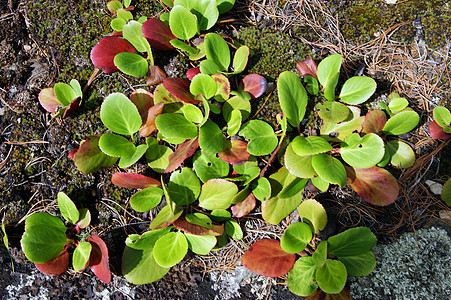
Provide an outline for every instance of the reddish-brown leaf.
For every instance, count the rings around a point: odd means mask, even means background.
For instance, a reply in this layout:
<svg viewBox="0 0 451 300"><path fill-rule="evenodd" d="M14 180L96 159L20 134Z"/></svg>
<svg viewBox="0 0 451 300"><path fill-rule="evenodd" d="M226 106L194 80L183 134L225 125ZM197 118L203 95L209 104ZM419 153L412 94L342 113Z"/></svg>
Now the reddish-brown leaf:
<svg viewBox="0 0 451 300"><path fill-rule="evenodd" d="M324 292L320 289L319 288L311 295L306 297L305 300L352 300L352 297L348 289L345 287L340 293L336 294L329 294Z"/></svg>
<svg viewBox="0 0 451 300"><path fill-rule="evenodd" d="M191 139L179 145L178 146L174 153L172 153L169 157L169 164L165 171L165 173L171 172L178 168L183 162L186 159L192 156L195 152L199 146L198 140L197 136L196 138Z"/></svg>
<svg viewBox="0 0 451 300"><path fill-rule="evenodd" d="M201 73L200 68L198 67L194 68L191 68L187 70L186 75L189 80L192 80L196 75Z"/></svg>
<svg viewBox="0 0 451 300"><path fill-rule="evenodd" d="M47 275L59 275L63 273L67 268L69 263L69 252L68 254L66 247L58 256L50 260L49 262L42 264L35 263L36 268L41 272Z"/></svg>
<svg viewBox="0 0 451 300"><path fill-rule="evenodd" d="M189 233L196 235L202 235L208 232L210 230L209 229L199 225L193 224L189 222L184 218L179 218L172 224L177 228Z"/></svg>
<svg viewBox="0 0 451 300"><path fill-rule="evenodd" d="M300 78L301 77L311 76L318 80L317 75L317 66L313 59L310 57L309 57L304 60L300 62L297 63L296 66L300 74Z"/></svg>
<svg viewBox="0 0 451 300"><path fill-rule="evenodd" d="M188 81L181 78L165 78L163 81L163 85L166 89L170 93L179 99L179 101L180 101L188 103L197 104L200 102L199 101L195 99L189 90L189 85L190 85Z"/></svg>
<svg viewBox="0 0 451 300"><path fill-rule="evenodd" d="M449 133L444 132L442 127L437 124L435 120L430 123L430 133L431 137L435 139L446 140L450 138L451 138L451 134Z"/></svg>
<svg viewBox="0 0 451 300"><path fill-rule="evenodd" d="M243 217L249 213L255 208L256 204L255 196L251 192L243 201L236 204L231 207L231 210L234 217L239 218Z"/></svg>
<svg viewBox="0 0 451 300"><path fill-rule="evenodd" d="M150 187L161 186L161 183L157 180L153 178L143 175L139 174L127 173L117 172L112 175L111 181L114 185L125 188L136 189L142 189Z"/></svg>
<svg viewBox="0 0 451 300"><path fill-rule="evenodd" d="M47 111L53 114L57 113L58 111L58 107L62 105L61 104L56 97L55 93L54 92L54 88L46 88L41 90L38 96L39 101L42 107Z"/></svg>
<svg viewBox="0 0 451 300"><path fill-rule="evenodd" d="M69 152L68 157L69 159L74 160L75 153L78 151L78 148L74 148L76 149L73 149Z"/></svg>
<svg viewBox="0 0 451 300"><path fill-rule="evenodd" d="M96 68L103 69L103 73L112 73L118 71L118 68L114 64L114 58L118 53L127 52L131 52L136 53L136 49L126 40L122 38L113 36L108 36L101 39L92 49L90 53L90 57L93 64Z"/></svg>
<svg viewBox="0 0 451 300"><path fill-rule="evenodd" d="M347 166L346 167L348 181L353 190L365 200L371 204L379 206L384 206L389 205L396 201L399 193L399 186L396 180L391 173L384 169L376 166L365 169L354 168Z"/></svg>
<svg viewBox="0 0 451 300"><path fill-rule="evenodd" d="M155 66L151 64L149 64L149 70L148 74L149 74L147 78L146 83L147 86L151 86L159 84L163 82L163 81L167 76L165 72L158 66Z"/></svg>
<svg viewBox="0 0 451 300"><path fill-rule="evenodd" d="M261 239L253 244L249 250L243 255L241 261L244 266L254 273L268 277L279 277L288 273L292 268L295 262L296 254L290 254L282 250L279 241L271 239Z"/></svg>
<svg viewBox="0 0 451 300"><path fill-rule="evenodd" d="M145 118L147 118L147 113L150 108L153 104L154 103L153 98L153 94L146 90L142 89L138 89L133 91L133 92L130 96L130 100L137 108L143 120L143 124L145 122Z"/></svg>
<svg viewBox="0 0 451 300"><path fill-rule="evenodd" d="M139 132L142 137L147 137L154 133L157 129L155 122L156 117L162 113L163 112L164 104L165 103L161 102L153 106L148 110L146 115L143 119L144 124L140 127Z"/></svg>
<svg viewBox="0 0 451 300"><path fill-rule="evenodd" d="M366 114L365 119L362 126L362 131L365 133L377 133L381 132L386 122L386 116L384 112L380 110L371 110Z"/></svg>
<svg viewBox="0 0 451 300"><path fill-rule="evenodd" d="M232 141L228 141L226 149L218 154L218 157L224 161L230 164L235 165L240 165L244 163L249 159L250 155L250 154L247 150L247 144L245 141L237 140L230 140Z"/></svg>
<svg viewBox="0 0 451 300"><path fill-rule="evenodd" d="M116 163L118 157L111 157L103 153L100 149L98 145L99 140L101 135L94 135L86 138L74 155L74 161L77 168L85 175L96 171L102 168L111 166Z"/></svg>
<svg viewBox="0 0 451 300"><path fill-rule="evenodd" d="M174 47L170 44L170 40L177 39L172 33L168 25L167 25L159 19L151 18L142 24L142 32L143 36L147 39L152 48L165 51L174 49Z"/></svg>
<svg viewBox="0 0 451 300"><path fill-rule="evenodd" d="M91 244L92 248L89 260L89 264L92 271L102 282L107 283L111 282L111 273L109 267L109 262L108 249L106 245L102 239L98 235L94 234L89 237L88 240Z"/></svg>
<svg viewBox="0 0 451 300"><path fill-rule="evenodd" d="M247 74L242 80L240 84L239 90L248 92L252 97L253 98L257 98L261 96L266 91L267 87L267 81L263 76L256 74Z"/></svg>
<svg viewBox="0 0 451 300"><path fill-rule="evenodd" d="M64 112L61 118L64 118L69 115L73 112L78 109L79 105L80 97L79 97L75 99L66 107Z"/></svg>

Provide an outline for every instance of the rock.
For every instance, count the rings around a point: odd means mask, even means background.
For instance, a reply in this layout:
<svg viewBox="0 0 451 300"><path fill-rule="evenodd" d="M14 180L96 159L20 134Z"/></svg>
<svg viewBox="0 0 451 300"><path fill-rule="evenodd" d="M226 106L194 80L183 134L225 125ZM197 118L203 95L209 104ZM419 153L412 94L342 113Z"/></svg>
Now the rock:
<svg viewBox="0 0 451 300"><path fill-rule="evenodd" d="M436 195L441 195L443 188L443 186L439 183L430 180L426 180L425 182L428 186L431 192Z"/></svg>

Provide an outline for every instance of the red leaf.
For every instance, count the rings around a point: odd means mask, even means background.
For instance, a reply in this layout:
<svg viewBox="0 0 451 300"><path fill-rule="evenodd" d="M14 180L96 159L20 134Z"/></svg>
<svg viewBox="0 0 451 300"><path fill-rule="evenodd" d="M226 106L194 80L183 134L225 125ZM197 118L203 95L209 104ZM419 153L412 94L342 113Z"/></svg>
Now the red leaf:
<svg viewBox="0 0 451 300"><path fill-rule="evenodd" d="M103 167L107 167L111 166L116 163L118 157L111 157L103 153L98 146L98 143L101 135L96 135L92 136L88 136L85 140L80 146L78 150L74 155L74 161L77 168L85 175L96 171Z"/></svg>
<svg viewBox="0 0 451 300"><path fill-rule="evenodd" d="M193 224L189 222L184 218L179 218L172 224L177 228L189 233L196 235L202 235L208 232L210 229L204 227L199 225Z"/></svg>
<svg viewBox="0 0 451 300"><path fill-rule="evenodd" d="M391 204L396 201L399 193L399 186L396 180L391 173L384 169L376 166L370 168L364 169L353 168L348 166L346 166L348 181L353 190L365 200L371 204L379 206L386 206Z"/></svg>
<svg viewBox="0 0 451 300"><path fill-rule="evenodd" d="M154 103L153 98L153 94L146 90L142 89L136 89L130 96L130 100L137 108L144 122L144 117L148 116L147 115L147 112Z"/></svg>
<svg viewBox="0 0 451 300"><path fill-rule="evenodd" d="M317 75L317 66L313 59L310 57L308 57L308 58L302 61L297 63L296 66L300 74L300 78L301 77L311 76L318 80Z"/></svg>
<svg viewBox="0 0 451 300"><path fill-rule="evenodd" d="M171 172L178 168L183 162L186 159L192 156L195 152L199 146L198 139L199 138L193 138L179 145L178 146L174 153L172 153L169 157L169 164L165 171L165 173Z"/></svg>
<svg viewBox="0 0 451 300"><path fill-rule="evenodd" d="M191 68L187 70L186 75L189 80L192 80L196 75L201 73L200 68L198 67L194 68Z"/></svg>
<svg viewBox="0 0 451 300"><path fill-rule="evenodd" d="M69 152L68 157L69 159L74 160L75 153L78 151L78 148L74 149L73 149Z"/></svg>
<svg viewBox="0 0 451 300"><path fill-rule="evenodd" d="M41 90L38 96L39 101L42 107L47 111L53 114L57 113L59 105L60 107L61 105L62 104L58 101L54 92L54 88L46 88Z"/></svg>
<svg viewBox="0 0 451 300"><path fill-rule="evenodd" d="M185 102L188 103L197 104L201 101L196 100L190 92L189 89L189 82L181 78L165 78L163 81L163 85L168 91L179 99L179 101Z"/></svg>
<svg viewBox="0 0 451 300"><path fill-rule="evenodd" d="M157 130L156 124L155 123L156 117L162 113L163 112L164 104L165 103L161 102L153 106L148 110L146 115L143 119L144 124L140 127L139 132L142 137L147 137Z"/></svg>
<svg viewBox="0 0 451 300"><path fill-rule="evenodd" d="M227 148L223 151L219 153L218 152L218 157L224 161L230 164L235 165L240 165L244 163L249 159L250 155L250 154L247 150L247 144L245 141L237 140L232 140L227 143Z"/></svg>
<svg viewBox="0 0 451 300"><path fill-rule="evenodd" d="M320 289L319 288L311 295L306 297L305 300L352 300L352 297L348 289L345 287L340 293L336 294L330 294L326 293Z"/></svg>
<svg viewBox="0 0 451 300"><path fill-rule="evenodd" d="M142 24L142 32L143 36L147 39L152 48L160 50L171 50L175 48L168 42L173 39L177 39L172 33L170 27L160 20L155 18L151 18Z"/></svg>
<svg viewBox="0 0 451 300"><path fill-rule="evenodd" d="M147 77L146 84L147 86L151 86L159 84L167 77L166 73L158 66L156 66L149 64L149 74L151 74Z"/></svg>
<svg viewBox="0 0 451 300"><path fill-rule="evenodd" d="M107 283L111 282L111 273L109 269L109 262L108 249L106 245L102 239L98 235L94 234L89 237L88 240L91 244L92 248L89 260L89 264L92 271L102 282Z"/></svg>
<svg viewBox="0 0 451 300"><path fill-rule="evenodd" d="M257 74L247 74L242 80L240 84L239 90L248 92L252 97L253 98L257 98L261 96L266 91L267 87L267 83L266 79L262 76Z"/></svg>
<svg viewBox="0 0 451 300"><path fill-rule="evenodd" d="M79 97L75 99L66 107L64 112L61 118L64 118L69 115L73 112L78 109L79 105L80 97Z"/></svg>
<svg viewBox="0 0 451 300"><path fill-rule="evenodd" d="M430 123L430 133L431 137L435 139L446 140L450 138L451 138L451 134L449 133L444 132L442 127L437 124L435 120Z"/></svg>
<svg viewBox="0 0 451 300"><path fill-rule="evenodd" d="M62 251L58 256L50 260L49 262L42 264L35 263L36 268L41 272L47 275L59 275L63 273L67 268L69 263L69 253L68 253L66 248L62 250Z"/></svg>
<svg viewBox="0 0 451 300"><path fill-rule="evenodd" d="M109 37L102 38L93 48L90 53L90 57L92 62L96 68L103 69L103 73L112 73L118 71L118 68L115 66L113 61L115 56L119 53L125 52L129 52L136 53L135 48L126 40L122 38L111 36L107 36Z"/></svg>
<svg viewBox="0 0 451 300"><path fill-rule="evenodd" d="M384 112L380 110L371 110L366 114L365 119L362 126L362 131L366 133L377 133L381 132L386 122L386 116Z"/></svg>
<svg viewBox="0 0 451 300"><path fill-rule="evenodd" d="M288 273L292 268L295 262L296 254L289 254L282 250L279 241L271 239L261 239L253 244L249 250L243 255L241 261L244 266L254 273L268 277L279 277Z"/></svg>
<svg viewBox="0 0 451 300"><path fill-rule="evenodd" d="M243 201L236 204L231 207L232 214L237 218L241 218L249 213L255 208L256 204L255 196L251 193L243 200Z"/></svg>
<svg viewBox="0 0 451 300"><path fill-rule="evenodd" d="M127 173L118 172L113 174L111 180L114 185L125 188L136 189L142 189L150 187L161 186L161 183L157 180L153 178L143 175L139 174Z"/></svg>

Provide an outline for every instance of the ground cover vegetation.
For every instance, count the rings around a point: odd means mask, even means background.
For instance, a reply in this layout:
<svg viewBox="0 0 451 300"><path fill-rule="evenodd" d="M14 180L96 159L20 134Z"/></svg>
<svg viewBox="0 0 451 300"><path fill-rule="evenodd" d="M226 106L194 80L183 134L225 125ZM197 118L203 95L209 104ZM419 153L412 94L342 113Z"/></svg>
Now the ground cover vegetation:
<svg viewBox="0 0 451 300"><path fill-rule="evenodd" d="M358 226L324 238L319 233L327 227L328 219L324 203L304 197L307 184L321 192L349 187L369 205L380 207L392 205L400 196L400 185L392 172L412 167L416 161L414 149L401 137L418 127L420 116L411 102L394 91L376 105L371 103L379 87L374 79L364 75L346 76L342 73L343 55L333 53L316 63L311 57L305 57L296 64L298 73L283 69L275 78L277 110L272 123L252 116L254 104L271 97L266 74L249 73L253 53L246 43L222 33L208 32L216 23L220 15L233 9L234 0L212 1L162 1L169 8L157 18L135 15L131 1L108 1L108 9L114 16L109 24L114 33L100 39L90 52L90 59L97 70L107 74L121 72L154 87L152 93L144 88L133 89L128 95L121 91L113 91L104 97L99 112L103 133L83 137L82 143L68 154L76 168L85 175L94 174L103 168L115 167L119 171L112 174L111 184L121 188L139 190L131 193L128 203L133 210L143 214L158 208L147 231L128 235L122 257L122 273L130 283L143 284L158 280L185 258L189 250L198 255L218 251L232 241L242 239L246 232L240 225L240 219L256 211L266 223L277 225L297 213L300 222L290 222L280 239L261 239L252 244L241 259L242 264L255 273L269 277L286 276L288 288L296 295L318 297L325 293L350 298L345 286L347 276L364 276L372 272L377 262L371 250L378 240L367 227ZM110 282L107 247L97 234L79 234L90 222L89 210L81 210L61 191L58 195L58 206L67 224L45 212L35 213L27 217L21 244L26 257L46 274L61 274L67 267L71 256L74 271L82 271L88 266L104 282ZM84 92L75 78L68 83L58 83L39 92L39 103L55 118L66 118L81 106ZM156 51L179 51L191 65L183 76L168 77L158 65ZM451 115L446 107L436 106L429 132L434 139L449 140ZM139 161L144 161L150 170L147 175L133 171ZM442 200L449 205L450 184L449 179L443 188ZM36 251L44 246L48 251Z"/></svg>

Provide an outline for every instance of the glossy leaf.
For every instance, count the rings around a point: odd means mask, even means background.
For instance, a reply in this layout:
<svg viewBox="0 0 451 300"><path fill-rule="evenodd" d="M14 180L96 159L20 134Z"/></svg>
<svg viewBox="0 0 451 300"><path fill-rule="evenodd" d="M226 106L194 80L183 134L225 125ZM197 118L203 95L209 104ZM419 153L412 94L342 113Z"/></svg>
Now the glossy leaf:
<svg viewBox="0 0 451 300"><path fill-rule="evenodd" d="M371 110L366 114L365 119L362 126L362 131L366 133L380 133L383 129L385 125L386 121L386 116L384 112L380 110Z"/></svg>
<svg viewBox="0 0 451 300"><path fill-rule="evenodd" d="M312 257L308 256L306 257L301 257L297 260L292 269L288 274L287 283L290 291L297 295L304 296L308 296L314 293L317 288L316 279L316 271L317 269Z"/></svg>
<svg viewBox="0 0 451 300"><path fill-rule="evenodd" d="M99 148L106 154L115 157L127 157L131 156L135 153L136 149L135 145L124 137L116 134L110 133L105 133L100 137L99 142Z"/></svg>
<svg viewBox="0 0 451 300"><path fill-rule="evenodd" d="M217 90L217 86L215 81L210 75L204 74L199 74L195 76L194 77L190 85L190 91L192 95L202 94L206 99L210 99L211 98L215 95Z"/></svg>
<svg viewBox="0 0 451 300"><path fill-rule="evenodd" d="M135 193L130 199L130 204L132 208L136 211L141 212L145 212L150 210L157 206L161 201L163 194L163 190L157 187L149 187Z"/></svg>
<svg viewBox="0 0 451 300"><path fill-rule="evenodd" d="M209 33L205 36L205 40L206 58L213 62L219 67L221 71L227 71L230 64L230 51L228 46L226 42L220 35L213 33Z"/></svg>
<svg viewBox="0 0 451 300"><path fill-rule="evenodd" d="M341 144L340 153L344 161L354 167L361 168L369 168L375 166L379 162L380 162L384 155L384 143L382 139L377 135L373 133L370 133L361 138L358 133L353 133L344 140Z"/></svg>
<svg viewBox="0 0 451 300"><path fill-rule="evenodd" d="M168 25L156 18L150 18L142 24L142 34L148 41L153 48L164 51L171 50L174 48L170 43L170 41L176 38L170 29Z"/></svg>
<svg viewBox="0 0 451 300"><path fill-rule="evenodd" d="M347 230L341 233L328 238L328 252L336 256L340 257L353 256L362 254L369 251L376 245L377 241L375 236L368 227L355 227Z"/></svg>
<svg viewBox="0 0 451 300"><path fill-rule="evenodd" d="M192 104L185 104L183 107L183 114L187 120L191 122L196 124L200 124L203 121L204 117L201 110L196 106Z"/></svg>
<svg viewBox="0 0 451 300"><path fill-rule="evenodd" d="M226 118L227 126L227 134L230 136L236 135L239 131L241 127L242 120L242 116L241 112L237 109L233 109L228 115L227 120ZM246 146L247 148L247 144L246 142Z"/></svg>
<svg viewBox="0 0 451 300"><path fill-rule="evenodd" d="M188 40L192 38L197 33L198 29L198 24L196 16L192 14L189 10L183 6L179 5L175 5L171 10L169 17L169 26L173 34L178 38L184 40Z"/></svg>
<svg viewBox="0 0 451 300"><path fill-rule="evenodd" d="M342 291L345 285L347 277L347 273L346 268L343 263L337 260L328 259L323 267L317 269L316 276L318 286L325 292L333 294L338 293Z"/></svg>
<svg viewBox="0 0 451 300"><path fill-rule="evenodd" d="M58 112L58 108L61 104L57 98L56 97L54 90L54 88L46 88L41 90L38 96L39 101L42 107L47 111L53 114L55 114Z"/></svg>
<svg viewBox="0 0 451 300"><path fill-rule="evenodd" d="M98 145L99 143L100 135L93 135L95 136L90 136L85 139L80 146L80 147L74 155L74 161L76 166L82 173L86 175L94 172L100 169L105 167L109 167L115 164L117 160L117 157L111 157L103 153L100 149Z"/></svg>
<svg viewBox="0 0 451 300"><path fill-rule="evenodd" d="M153 178L141 174L125 173L117 172L112 175L111 180L114 185L124 188L135 189L143 189L151 187L161 186L161 183L157 180Z"/></svg>
<svg viewBox="0 0 451 300"><path fill-rule="evenodd" d="M84 270L86 267L89 261L90 255L92 248L91 244L89 242L83 241L85 242L80 242L74 251L72 260L72 264L74 269L74 271L78 272Z"/></svg>
<svg viewBox="0 0 451 300"><path fill-rule="evenodd" d="M231 214L229 211L222 209L216 209L212 211L210 215L211 219L216 222L222 222L230 219L231 218Z"/></svg>
<svg viewBox="0 0 451 300"><path fill-rule="evenodd" d="M170 232L156 241L154 248L154 256L155 260L160 266L165 267L172 267L178 263L184 258L187 253L188 247L188 243L186 239L184 234L180 232Z"/></svg>
<svg viewBox="0 0 451 300"><path fill-rule="evenodd" d="M299 71L300 77L312 76L313 77L317 79L317 66L313 59L310 56L302 61L297 63L296 66L297 70Z"/></svg>
<svg viewBox="0 0 451 300"><path fill-rule="evenodd" d="M201 61L199 66L201 73L211 75L216 74L222 72L221 67L215 62L211 60L207 59Z"/></svg>
<svg viewBox="0 0 451 300"><path fill-rule="evenodd" d="M210 210L219 209L226 209L231 206L233 197L237 194L238 190L237 186L232 182L222 179L210 179L203 184L201 192L199 198L199 206L206 209Z"/></svg>
<svg viewBox="0 0 451 300"><path fill-rule="evenodd" d="M374 205L381 206L385 206L393 203L397 199L399 192L399 186L395 178L386 170L378 167L374 167L366 169L361 169L346 167L347 175L349 183L353 190L362 197L362 199Z"/></svg>
<svg viewBox="0 0 451 300"><path fill-rule="evenodd" d="M290 143L285 151L284 160L284 165L292 175L302 178L310 178L318 175L314 169L313 170L312 161L313 155L304 156L300 156L295 153L293 149L293 143Z"/></svg>
<svg viewBox="0 0 451 300"><path fill-rule="evenodd" d="M248 144L247 151L252 155L259 156L266 155L274 151L278 143L278 139L274 132L273 128L267 123L263 121L257 120L251 120L243 125L239 133L243 137L250 140Z"/></svg>
<svg viewBox="0 0 451 300"><path fill-rule="evenodd" d="M60 82L55 84L54 88L54 92L56 97L60 103L64 106L68 106L72 101L78 97L79 97L71 86L65 83Z"/></svg>
<svg viewBox="0 0 451 300"><path fill-rule="evenodd" d="M347 137L353 133L362 131L362 125L366 117L358 117L348 121L339 123L335 123L324 121L321 127L321 136L328 136L335 139L342 141Z"/></svg>
<svg viewBox="0 0 451 300"><path fill-rule="evenodd" d="M235 165L239 165L244 163L249 159L250 155L250 154L247 150L247 143L243 141L239 140L229 140L231 141L227 141L227 145L226 149L219 153L218 152L218 157L224 161L230 164Z"/></svg>
<svg viewBox="0 0 451 300"><path fill-rule="evenodd" d="M237 73L241 73L245 68L248 62L249 51L249 47L245 46L240 46L235 53L233 60L233 69L235 74Z"/></svg>
<svg viewBox="0 0 451 300"><path fill-rule="evenodd" d="M137 108L125 95L118 93L113 93L107 96L102 104L100 112L100 116L102 121L107 128L116 133L124 135L131 135L138 131L141 125L142 121Z"/></svg>
<svg viewBox="0 0 451 300"><path fill-rule="evenodd" d="M308 243L310 243L313 237L311 228L307 223L298 222L289 225L285 231L281 239L280 245L283 250L288 253L297 253L303 251L306 247Z"/></svg>
<svg viewBox="0 0 451 300"><path fill-rule="evenodd" d="M367 100L373 95L375 91L377 86L376 82L372 78L364 76L355 76L350 78L344 83L339 96L342 101L348 104L355 105L361 104Z"/></svg>
<svg viewBox="0 0 451 300"><path fill-rule="evenodd" d="M321 137L317 136L310 136L306 137L300 136L296 136L291 143L293 151L300 156L312 155L327 152L333 149L331 145L325 140Z"/></svg>
<svg viewBox="0 0 451 300"><path fill-rule="evenodd" d="M126 74L131 76L138 77L142 77L146 75L148 71L148 63L146 59L139 55L135 53L126 52L122 52L117 54L114 58L114 65L120 70Z"/></svg>
<svg viewBox="0 0 451 300"><path fill-rule="evenodd" d="M75 225L82 229L83 229L89 226L91 222L91 214L88 208L83 208L79 210L79 218L76 224Z"/></svg>
<svg viewBox="0 0 451 300"><path fill-rule="evenodd" d="M121 157L118 163L118 166L121 168L126 168L137 162L146 152L148 148L148 146L146 144L142 144L137 146L134 152L131 156L125 157Z"/></svg>
<svg viewBox="0 0 451 300"><path fill-rule="evenodd" d="M198 140L198 138L193 138L179 145L178 146L175 152L169 156L169 163L165 171L163 172L167 173L171 172L178 168L183 162L186 159L192 156L196 151L199 145Z"/></svg>
<svg viewBox="0 0 451 300"><path fill-rule="evenodd" d="M191 11L197 16L198 25L200 30L207 30L214 26L217 21L219 16L219 12L215 1L205 0L198 0L194 2L194 5Z"/></svg>
<svg viewBox="0 0 451 300"><path fill-rule="evenodd" d="M224 103L223 110L223 115L225 120L230 120L230 116L229 116L233 110L238 110L240 111L242 116L242 120L243 120L247 119L249 115L251 110L251 106L250 102L243 99L237 96L231 98L227 101Z"/></svg>
<svg viewBox="0 0 451 300"><path fill-rule="evenodd" d="M34 213L27 218L25 222L25 231L29 228L38 225L51 226L55 227L60 231L65 232L67 229L62 220L59 218L48 213L44 212L37 212L39 213Z"/></svg>
<svg viewBox="0 0 451 300"><path fill-rule="evenodd" d="M149 227L152 230L166 227L173 223L174 222L180 217L183 212L183 210L178 208L175 209L173 213L168 205L167 205L161 209L158 213L157 215L152 221Z"/></svg>
<svg viewBox="0 0 451 300"><path fill-rule="evenodd" d="M392 113L396 113L405 109L408 105L408 101L404 98L399 97L395 97L390 99L389 98L389 103L388 107Z"/></svg>
<svg viewBox="0 0 451 300"><path fill-rule="evenodd" d="M330 122L332 122L336 123L341 122L347 119L350 113L351 113L348 107L341 103L328 101L323 104L319 103L315 106L321 110L318 113L319 117Z"/></svg>
<svg viewBox="0 0 451 300"><path fill-rule="evenodd" d="M239 90L244 91L250 94L253 99L257 98L263 95L265 92L267 88L267 80L262 76L258 74L248 74L242 79L240 84L239 86Z"/></svg>
<svg viewBox="0 0 451 300"><path fill-rule="evenodd" d="M202 150L206 152L215 154L221 152L225 150L227 146L227 142L221 130L215 122L208 120L203 126L199 128L199 145Z"/></svg>
<svg viewBox="0 0 451 300"><path fill-rule="evenodd" d="M331 77L324 88L324 96L327 100L332 101L336 100L335 99L335 89L338 83L339 78L340 74L338 71L336 74Z"/></svg>
<svg viewBox="0 0 451 300"><path fill-rule="evenodd" d="M184 79L180 78L165 78L163 81L163 85L164 87L169 93L173 95L180 101L188 103L197 104L199 103L199 101L194 99L193 95L190 93L189 88L189 82Z"/></svg>
<svg viewBox="0 0 451 300"><path fill-rule="evenodd" d="M156 117L155 123L159 131L166 137L172 138L176 138L191 139L196 137L198 133L197 127L193 123L189 121L182 115L174 113L169 113L165 114L162 114Z"/></svg>
<svg viewBox="0 0 451 300"><path fill-rule="evenodd" d="M69 263L69 253L64 249L60 254L52 259L46 263L41 264L37 263L35 263L36 268L41 272L47 275L59 275L66 271L68 267Z"/></svg>
<svg viewBox="0 0 451 300"><path fill-rule="evenodd" d="M374 254L370 251L363 253L358 255L350 256L339 257L339 259L345 266L347 270L348 275L355 276L365 276L370 274L374 269L376 265L376 260Z"/></svg>
<svg viewBox="0 0 451 300"><path fill-rule="evenodd" d="M325 264L327 260L327 245L328 247L327 241L321 241L317 246L315 251L312 256L313 259L317 268L322 268Z"/></svg>
<svg viewBox="0 0 451 300"><path fill-rule="evenodd" d="M430 126L429 131L432 138L436 139L447 140L450 138L451 138L451 133L448 133L444 132L443 128L439 126L436 122L437 121L432 121L430 124Z"/></svg>
<svg viewBox="0 0 451 300"><path fill-rule="evenodd" d="M207 255L216 244L217 240L216 237L207 235L193 235L185 232L185 236L187 240L189 249L195 253L201 255Z"/></svg>
<svg viewBox="0 0 451 300"><path fill-rule="evenodd" d="M134 47L126 40L122 38L113 36L108 36L101 39L92 49L90 53L90 58L93 64L97 68L102 69L104 73L112 73L118 71L118 69L114 63L114 57L119 53L128 52L135 53L136 51Z"/></svg>
<svg viewBox="0 0 451 300"><path fill-rule="evenodd" d="M312 225L313 231L316 235L321 230L325 228L327 224L327 216L326 211L320 203L313 199L306 199L299 205L298 210L299 217L304 221L308 222Z"/></svg>
<svg viewBox="0 0 451 300"><path fill-rule="evenodd" d="M69 223L74 224L79 220L79 212L77 208L70 198L63 192L59 192L57 196L57 200L58 206L62 215Z"/></svg>
<svg viewBox="0 0 451 300"><path fill-rule="evenodd" d="M408 111L403 111L391 117L386 123L382 131L385 135L398 135L406 133L410 131L416 127L419 121L419 116L416 112L407 110Z"/></svg>
<svg viewBox="0 0 451 300"><path fill-rule="evenodd" d="M211 179L218 178L226 177L229 173L230 166L225 162L219 158L215 157L217 156L203 151L198 151L194 156L193 164L195 172L202 182L205 182Z"/></svg>
<svg viewBox="0 0 451 300"><path fill-rule="evenodd" d="M390 155L390 160L392 165L399 168L409 168L414 164L415 160L415 154L411 147L405 143L401 141L397 140L392 140L385 145L387 145L387 149Z"/></svg>
<svg viewBox="0 0 451 300"><path fill-rule="evenodd" d="M304 78L304 82L306 85L305 87L308 93L312 95L317 95L319 91L319 85L318 80L311 76L308 76Z"/></svg>
<svg viewBox="0 0 451 300"><path fill-rule="evenodd" d="M92 271L102 282L108 284L111 280L111 273L109 267L109 262L108 249L104 241L97 235L93 234L88 238L88 242L90 242L92 246L91 255L90 254L89 264Z"/></svg>
<svg viewBox="0 0 451 300"><path fill-rule="evenodd" d="M116 14L117 10L123 8L122 3L120 1L116 0L112 0L107 3L107 7L110 12L114 14Z"/></svg>
<svg viewBox="0 0 451 300"><path fill-rule="evenodd" d="M289 123L293 127L297 128L299 124L304 117L308 100L307 93L300 80L298 76L292 72L286 71L281 73L277 81L278 95L281 108Z"/></svg>
<svg viewBox="0 0 451 300"><path fill-rule="evenodd" d="M60 227L45 225L36 225L26 229L26 230L22 237L21 242L22 249L26 256L31 262L43 264L58 256L68 242L66 236L65 231L62 231Z"/></svg>
<svg viewBox="0 0 451 300"><path fill-rule="evenodd" d="M225 230L227 234L228 235L233 239L238 240L243 238L243 234L242 230L240 226L236 221L232 220L228 220L225 224Z"/></svg>
<svg viewBox="0 0 451 300"><path fill-rule="evenodd" d="M211 224L210 224L209 228L196 224L191 223L189 222L184 218L180 218L175 221L174 221L173 225L177 228L184 231L185 233L189 233L195 235L206 235L212 228Z"/></svg>
<svg viewBox="0 0 451 300"><path fill-rule="evenodd" d="M290 254L283 251L278 241L270 239L263 239L254 243L251 247L242 257L241 261L243 265L254 273L268 277L279 277L288 273L295 263L296 254Z"/></svg>
<svg viewBox="0 0 451 300"><path fill-rule="evenodd" d="M150 47L149 43L145 38L142 33L142 26L143 26L140 22L132 20L130 20L127 24L123 26L122 33L124 38L130 42L135 48L138 52L148 52L149 49L150 51ZM151 55L151 53L148 54Z"/></svg>
<svg viewBox="0 0 451 300"><path fill-rule="evenodd" d="M330 183L337 184L343 187L347 184L346 177L346 172L345 168L341 162L337 159L327 154L318 154L312 157L312 165L313 169L317 172L318 176L323 180Z"/></svg>
<svg viewBox="0 0 451 300"><path fill-rule="evenodd" d="M321 61L318 65L318 66L317 72L318 80L324 88L325 86L332 84L331 79L338 73L339 73L342 61L343 60L341 55L337 54L334 54L327 57ZM335 89L335 85L334 84L333 89Z"/></svg>
<svg viewBox="0 0 451 300"><path fill-rule="evenodd" d="M113 30L118 31L122 31L123 26L126 25L127 22L123 19L121 18L116 18L112 20L111 21L110 25Z"/></svg>
<svg viewBox="0 0 451 300"><path fill-rule="evenodd" d="M449 177L448 179L443 186L442 192L441 195L441 199L449 206L451 206L451 180Z"/></svg>
<svg viewBox="0 0 451 300"><path fill-rule="evenodd" d="M244 200L238 203L233 205L231 208L232 213L235 218L241 218L248 214L254 209L256 205L256 201L254 196L251 192ZM227 224L226 226L226 231L227 229Z"/></svg>
<svg viewBox="0 0 451 300"><path fill-rule="evenodd" d="M433 112L433 116L435 121L439 126L443 128L451 125L451 112L446 108L442 106L438 106L434 108Z"/></svg>
<svg viewBox="0 0 451 300"><path fill-rule="evenodd" d="M181 172L176 171L171 174L169 183L167 188L172 202L173 200L177 205L184 206L190 204L196 200L200 193L201 187L200 182L198 178L192 169L186 168L182 168Z"/></svg>
<svg viewBox="0 0 451 300"><path fill-rule="evenodd" d="M323 192L325 192L327 191L329 187L329 183L323 180L319 177L312 177L311 180L312 184L318 189Z"/></svg>
<svg viewBox="0 0 451 300"><path fill-rule="evenodd" d="M224 14L225 13L231 9L235 3L235 0L216 0L216 4L220 14Z"/></svg>
<svg viewBox="0 0 451 300"><path fill-rule="evenodd" d="M252 186L252 193L255 197L256 198L261 201L264 201L270 198L271 194L271 186L269 180L265 177L260 177Z"/></svg>

